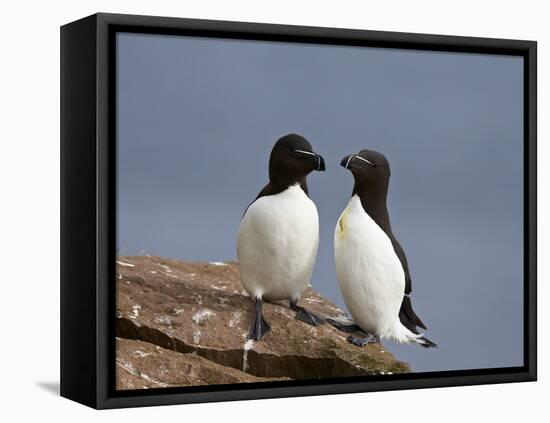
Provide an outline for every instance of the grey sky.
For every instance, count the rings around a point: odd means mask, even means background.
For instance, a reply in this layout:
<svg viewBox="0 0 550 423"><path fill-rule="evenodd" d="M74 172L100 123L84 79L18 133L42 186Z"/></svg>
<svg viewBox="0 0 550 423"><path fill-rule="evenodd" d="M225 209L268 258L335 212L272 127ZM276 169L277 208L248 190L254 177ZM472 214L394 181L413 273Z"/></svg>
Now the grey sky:
<svg viewBox="0 0 550 423"><path fill-rule="evenodd" d="M146 253L186 260L235 260L236 236L243 211L267 182L267 166L270 149L278 137L294 131L306 137L326 160L327 172L311 174L307 181L320 215L320 247L312 284L324 295L345 309L334 270L333 231L338 217L349 199L353 183L351 175L338 165L343 156L367 147L384 153L391 164L389 208L393 229L408 256L413 282L413 307L429 327L428 337L439 344L439 349L426 350L415 346L387 345L388 349L418 371L448 370L522 365L522 325L523 235L522 148L523 124L522 59L517 57L315 45L132 34L118 34L118 66L118 247L123 255Z"/></svg>

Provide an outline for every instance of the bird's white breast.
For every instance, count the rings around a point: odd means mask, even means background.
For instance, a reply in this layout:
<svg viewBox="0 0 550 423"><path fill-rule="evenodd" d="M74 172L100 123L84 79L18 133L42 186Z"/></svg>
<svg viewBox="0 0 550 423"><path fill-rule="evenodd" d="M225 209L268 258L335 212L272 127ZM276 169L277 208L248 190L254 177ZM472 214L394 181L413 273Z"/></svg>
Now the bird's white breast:
<svg viewBox="0 0 550 423"><path fill-rule="evenodd" d="M240 226L237 245L237 252L242 284L251 296L265 298L269 300L298 299L310 282L319 242L319 226L316 206L303 191L299 185L295 185L278 194L259 198L246 211Z"/></svg>
<svg viewBox="0 0 550 423"><path fill-rule="evenodd" d="M339 219L335 229L334 242L336 269L342 293L347 306L354 320L361 328L369 333L382 336L394 328L403 297L405 285L405 275L400 262L394 250L390 239L378 225L364 210L359 197L354 195Z"/></svg>

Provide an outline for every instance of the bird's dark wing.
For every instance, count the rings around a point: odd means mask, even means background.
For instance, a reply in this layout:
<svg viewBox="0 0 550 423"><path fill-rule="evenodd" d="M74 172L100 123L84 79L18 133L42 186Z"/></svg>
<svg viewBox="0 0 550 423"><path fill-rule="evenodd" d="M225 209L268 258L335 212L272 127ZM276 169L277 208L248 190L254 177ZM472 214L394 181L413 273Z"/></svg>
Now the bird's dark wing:
<svg viewBox="0 0 550 423"><path fill-rule="evenodd" d="M418 327L425 329L427 329L425 325L421 320L416 314L412 308L411 300L409 296L405 295L403 298L402 304L399 313L399 318L402 324L413 333L418 334Z"/></svg>
<svg viewBox="0 0 550 423"><path fill-rule="evenodd" d="M399 317L402 324L414 333L418 333L417 326L427 330L425 325L413 310L409 295L412 290L412 284L407 259L405 254L401 246L393 234L391 234L390 238L396 254L401 262L405 275L405 293L399 314Z"/></svg>
<svg viewBox="0 0 550 423"><path fill-rule="evenodd" d="M405 295L409 295L412 290L412 286L408 263L406 256L401 246L393 234L391 234L390 237L394 250L402 265L405 275Z"/></svg>

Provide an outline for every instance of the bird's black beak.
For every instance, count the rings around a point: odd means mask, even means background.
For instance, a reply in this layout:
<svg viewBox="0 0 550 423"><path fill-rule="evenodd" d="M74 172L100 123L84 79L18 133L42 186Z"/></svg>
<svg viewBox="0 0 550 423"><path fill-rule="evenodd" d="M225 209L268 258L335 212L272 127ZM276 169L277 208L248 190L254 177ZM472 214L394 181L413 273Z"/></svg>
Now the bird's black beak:
<svg viewBox="0 0 550 423"><path fill-rule="evenodd" d="M353 167L358 167L362 168L371 167L376 167L376 165L369 160L355 154L345 155L340 164L343 168L349 169Z"/></svg>
<svg viewBox="0 0 550 423"><path fill-rule="evenodd" d="M343 167L347 169L348 169L349 162L350 162L353 155L346 155L342 160L340 164Z"/></svg>
<svg viewBox="0 0 550 423"><path fill-rule="evenodd" d="M306 160L310 161L314 161L315 169L315 170L320 171L324 171L326 170L324 158L320 155L317 154L313 152L302 150L294 150L294 153L298 154L298 155Z"/></svg>
<svg viewBox="0 0 550 423"><path fill-rule="evenodd" d="M316 170L319 171L324 171L326 170L324 158L322 156L318 155L317 156L317 166Z"/></svg>

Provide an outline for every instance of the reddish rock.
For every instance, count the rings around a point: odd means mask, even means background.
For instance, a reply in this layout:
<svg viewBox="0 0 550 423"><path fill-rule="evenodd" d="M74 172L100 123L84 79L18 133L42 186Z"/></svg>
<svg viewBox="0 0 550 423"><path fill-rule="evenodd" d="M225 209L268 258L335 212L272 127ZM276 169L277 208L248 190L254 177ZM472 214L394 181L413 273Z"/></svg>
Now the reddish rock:
<svg viewBox="0 0 550 423"><path fill-rule="evenodd" d="M165 349L150 343L127 339L117 338L116 379L117 389L141 389L198 385L221 384L231 384L235 383L280 380L276 378L260 378L232 368L223 366L194 354L184 354Z"/></svg>
<svg viewBox="0 0 550 423"><path fill-rule="evenodd" d="M117 337L138 340L162 348L164 358L173 356L189 360L190 353L194 356L193 368L217 364L216 370L238 371L234 373L214 372L206 384L244 382L247 377L305 379L409 372L407 364L397 361L379 343L360 348L348 343L345 334L328 325L313 327L295 319L295 313L284 303L264 304L264 316L273 329L259 342L247 341L246 337L252 320L252 303L240 284L238 266L234 263L194 263L172 260L159 257L140 256L136 257L120 257L117 261ZM344 312L310 288L303 295L301 304L322 317L342 317ZM116 357L136 358L130 361L138 374L141 370L141 361L132 355L131 346L119 340ZM132 373L126 374L121 370L117 386L121 389L131 389L140 384ZM197 385L202 378L184 379L180 373L179 379L158 378L163 383L180 386ZM145 373L154 378L152 370L156 361L149 361ZM228 377L241 378L228 382Z"/></svg>

